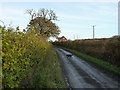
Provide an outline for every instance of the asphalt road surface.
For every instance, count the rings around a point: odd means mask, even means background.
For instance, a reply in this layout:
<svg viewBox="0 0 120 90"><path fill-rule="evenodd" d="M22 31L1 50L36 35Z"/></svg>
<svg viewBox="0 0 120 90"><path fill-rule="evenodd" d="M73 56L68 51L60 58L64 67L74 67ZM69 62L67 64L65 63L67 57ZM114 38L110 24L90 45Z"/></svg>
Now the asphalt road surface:
<svg viewBox="0 0 120 90"><path fill-rule="evenodd" d="M65 83L66 82L68 87L71 88L120 88L119 84L119 80L113 78L108 75L110 74L105 74L107 73L103 72L89 63L84 60L83 60L76 56L71 54L71 53L59 48L55 48L56 52L57 51L61 64L65 79ZM117 78L119 78L118 76Z"/></svg>

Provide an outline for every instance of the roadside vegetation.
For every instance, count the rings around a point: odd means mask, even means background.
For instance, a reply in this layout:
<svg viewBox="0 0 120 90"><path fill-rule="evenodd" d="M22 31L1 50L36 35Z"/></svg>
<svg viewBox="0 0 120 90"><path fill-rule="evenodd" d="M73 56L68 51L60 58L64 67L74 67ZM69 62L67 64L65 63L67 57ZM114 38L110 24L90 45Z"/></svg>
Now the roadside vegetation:
<svg viewBox="0 0 120 90"><path fill-rule="evenodd" d="M120 74L120 54L119 56L120 50L120 37L112 37L114 38L104 39L88 40L78 40L74 41L58 42L54 42L53 44L61 47L75 54L88 61L95 63L95 64L100 66L108 70L114 72L112 73Z"/></svg>
<svg viewBox="0 0 120 90"><path fill-rule="evenodd" d="M0 89L2 89L2 33L0 29Z"/></svg>
<svg viewBox="0 0 120 90"><path fill-rule="evenodd" d="M26 78L23 79L24 83L22 81L21 86L21 87L28 88L65 88L65 84L62 76L60 65L58 61L57 55L55 51L51 48L50 48L45 57L43 61L38 63L38 64L34 66L34 69L33 67L29 73L28 73Z"/></svg>
<svg viewBox="0 0 120 90"><path fill-rule="evenodd" d="M3 82L2 80L3 87L11 87L9 88L19 87L19 84L21 80L28 72L30 68L34 66L37 62L41 62L42 58L44 58L47 52L50 47L49 43L45 41L42 37L35 36L35 35L31 33L27 34L24 34L24 33L17 30L12 31L11 29L3 29L2 27L2 62L3 68L2 66L3 72L3 77L2 75Z"/></svg>
<svg viewBox="0 0 120 90"><path fill-rule="evenodd" d="M56 88L65 87L63 78L61 72L59 64L57 57L55 53L52 49L51 45L48 41L49 37L57 37L55 36L59 35L60 31L56 25L51 21L57 19L55 14L52 10L40 9L38 12L34 13L36 12L32 9L33 10L27 10L27 13L31 15L32 18L31 19L29 24L28 25L27 29L20 30L19 26L15 28L9 27L4 26L0 25L0 30L2 33L2 88L18 88L22 87L38 88ZM55 27L51 27L52 24ZM32 25L31 22L31 21L33 21ZM36 20L37 18L37 22Z"/></svg>

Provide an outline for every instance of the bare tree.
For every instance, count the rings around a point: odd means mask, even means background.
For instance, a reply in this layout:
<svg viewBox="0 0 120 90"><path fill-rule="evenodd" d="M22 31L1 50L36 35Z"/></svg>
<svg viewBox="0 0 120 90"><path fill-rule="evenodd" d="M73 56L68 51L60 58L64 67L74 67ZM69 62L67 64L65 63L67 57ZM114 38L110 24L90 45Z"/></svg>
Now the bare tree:
<svg viewBox="0 0 120 90"><path fill-rule="evenodd" d="M29 9L25 11L27 12L26 13L30 15L31 17L31 19L32 21L35 16L36 18L36 13L34 9Z"/></svg>

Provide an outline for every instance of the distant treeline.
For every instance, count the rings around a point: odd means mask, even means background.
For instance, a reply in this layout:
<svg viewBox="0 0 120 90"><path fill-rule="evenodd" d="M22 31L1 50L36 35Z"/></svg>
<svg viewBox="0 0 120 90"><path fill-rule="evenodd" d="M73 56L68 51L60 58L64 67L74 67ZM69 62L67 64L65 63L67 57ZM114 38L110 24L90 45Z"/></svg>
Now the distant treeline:
<svg viewBox="0 0 120 90"><path fill-rule="evenodd" d="M78 51L82 53L84 53L88 55L91 55L92 56L106 61L119 67L120 67L120 36L115 36L115 37L104 39L106 38L98 39L89 39L77 40L73 41L59 42L54 42L53 44L67 48L72 49Z"/></svg>

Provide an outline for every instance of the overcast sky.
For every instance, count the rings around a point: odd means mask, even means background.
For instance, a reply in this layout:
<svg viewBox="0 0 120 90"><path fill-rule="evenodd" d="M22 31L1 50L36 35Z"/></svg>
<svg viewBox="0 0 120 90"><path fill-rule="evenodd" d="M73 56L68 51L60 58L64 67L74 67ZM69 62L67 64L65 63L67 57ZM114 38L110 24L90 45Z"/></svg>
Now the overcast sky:
<svg viewBox="0 0 120 90"><path fill-rule="evenodd" d="M4 2L0 3L0 20L4 21L7 24L13 23L12 24L13 27L19 26L22 28L26 28L27 24L29 23L30 17L29 15L25 14L25 10L30 9L38 10L38 9L42 8L54 10L54 11L58 17L58 20L60 21L56 21L56 23L59 27L61 31L61 34L58 36L64 36L69 39L74 39L74 35L76 40L77 38L82 39L92 38L92 25L96 25L95 30L95 36L96 38L100 38L111 37L118 34L118 2L117 2L114 0L110 0L110 2L108 2L109 0L105 2L96 2L93 0L93 2L88 1L90 0L85 0L86 2L77 2L8 2L5 0ZM0 24L2 24L1 22Z"/></svg>

